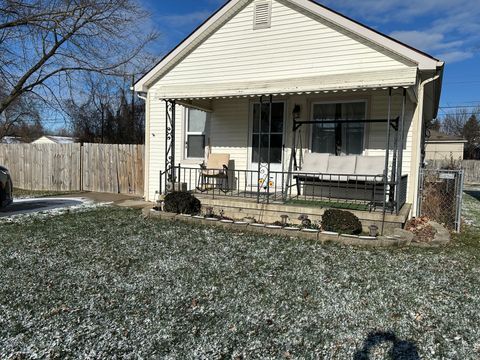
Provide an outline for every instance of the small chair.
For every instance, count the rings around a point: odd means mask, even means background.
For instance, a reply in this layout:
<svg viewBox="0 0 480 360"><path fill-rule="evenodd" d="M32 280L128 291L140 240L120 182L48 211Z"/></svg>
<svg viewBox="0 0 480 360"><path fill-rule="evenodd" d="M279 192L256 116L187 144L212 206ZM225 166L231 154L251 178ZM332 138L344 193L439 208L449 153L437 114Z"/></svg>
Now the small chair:
<svg viewBox="0 0 480 360"><path fill-rule="evenodd" d="M230 159L230 154L209 154L206 165L204 162L200 166L201 170L197 188L200 192L203 192L217 188L226 194L229 191L228 186L228 166Z"/></svg>

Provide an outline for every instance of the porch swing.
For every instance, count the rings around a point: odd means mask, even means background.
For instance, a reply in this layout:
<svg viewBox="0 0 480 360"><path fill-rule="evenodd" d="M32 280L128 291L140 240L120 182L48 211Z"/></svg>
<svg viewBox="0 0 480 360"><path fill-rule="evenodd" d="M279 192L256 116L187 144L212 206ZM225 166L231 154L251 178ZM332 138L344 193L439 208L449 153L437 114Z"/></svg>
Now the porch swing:
<svg viewBox="0 0 480 360"><path fill-rule="evenodd" d="M405 201L406 193L406 186L400 186L406 183L406 176L401 177L401 172L403 152L404 126L406 98L406 89L403 89L402 116L392 119L391 110L392 88L389 88L388 107L388 115L386 119L375 119L353 120L346 119L299 121L299 105L295 106L293 113L293 133L292 148L288 171L287 182L284 191L284 198L311 199L325 199L346 202L350 201L366 203L370 211L374 210L381 204L384 212L388 210L398 214ZM301 129L304 125L325 124L339 125L352 123L358 124L385 123L387 127L385 156L364 156L360 155L336 156L324 153L303 152ZM393 137L393 154L391 175L389 180L388 172L392 129L396 132ZM296 188L296 195L292 195L292 188Z"/></svg>

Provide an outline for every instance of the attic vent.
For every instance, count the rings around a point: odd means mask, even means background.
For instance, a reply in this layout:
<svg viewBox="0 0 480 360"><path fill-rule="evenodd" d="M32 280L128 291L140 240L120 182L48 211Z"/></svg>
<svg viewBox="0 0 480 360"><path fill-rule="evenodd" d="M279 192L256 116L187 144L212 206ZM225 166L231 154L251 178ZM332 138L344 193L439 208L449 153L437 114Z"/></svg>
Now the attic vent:
<svg viewBox="0 0 480 360"><path fill-rule="evenodd" d="M271 25L271 1L259 1L254 4L255 8L254 11L254 29L262 29L269 28Z"/></svg>

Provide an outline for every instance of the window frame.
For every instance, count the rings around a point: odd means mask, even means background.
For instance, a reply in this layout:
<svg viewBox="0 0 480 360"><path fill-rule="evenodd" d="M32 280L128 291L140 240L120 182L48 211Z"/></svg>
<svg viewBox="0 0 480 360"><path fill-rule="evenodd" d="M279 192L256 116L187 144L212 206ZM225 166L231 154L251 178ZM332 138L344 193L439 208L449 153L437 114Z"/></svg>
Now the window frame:
<svg viewBox="0 0 480 360"><path fill-rule="evenodd" d="M252 100L254 101L250 101L249 127L248 136L248 154L247 152L248 160L248 165L249 169L256 169L258 163L253 162L253 136L261 134L258 132L254 132L254 105L260 105L261 102L257 100ZM283 109L283 130L280 134L280 132L268 133L271 135L282 135L282 139L281 160L279 163L271 163L277 165L281 165L283 169L285 157L284 149L286 141L286 132L288 125L288 118L287 114L288 110L288 104L287 99L283 98L275 99L274 98L273 103L282 103L284 108ZM268 104L270 101L263 101L262 104Z"/></svg>
<svg viewBox="0 0 480 360"><path fill-rule="evenodd" d="M184 141L184 145L183 149L184 153L183 160L201 161L205 159L205 150L208 145L208 138L210 117L210 113L199 109L189 107L185 107L184 116L184 129L183 133ZM204 156L200 157L188 157L188 142L189 136L204 136ZM190 113L191 109L205 113L206 119L204 132L190 132L189 129Z"/></svg>
<svg viewBox="0 0 480 360"><path fill-rule="evenodd" d="M334 105L353 103L364 103L365 107L365 120L368 119L369 113L369 100L365 98L361 98L359 99L336 100L320 101L312 101L310 104L310 110L309 119L313 122L314 108L315 105L321 105L336 104ZM363 125L363 146L362 153L356 155L365 155L367 150L368 138L368 129L369 131L368 123L364 122ZM309 128L310 132L309 137L309 143L310 147L308 151L313 152L313 131L315 124L311 124ZM332 156L350 156L348 155L336 155L336 154Z"/></svg>

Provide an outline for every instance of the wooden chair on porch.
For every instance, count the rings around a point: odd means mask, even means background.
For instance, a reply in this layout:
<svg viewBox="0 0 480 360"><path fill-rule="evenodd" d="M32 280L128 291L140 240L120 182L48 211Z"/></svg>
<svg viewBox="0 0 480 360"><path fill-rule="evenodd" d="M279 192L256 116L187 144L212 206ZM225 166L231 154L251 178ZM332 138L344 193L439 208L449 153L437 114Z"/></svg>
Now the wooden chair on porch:
<svg viewBox="0 0 480 360"><path fill-rule="evenodd" d="M201 169L197 188L200 192L204 192L210 190L218 189L225 193L229 191L228 187L229 181L228 176L228 166L230 159L230 154L215 154L209 153L206 164L205 162L200 165Z"/></svg>

